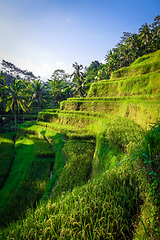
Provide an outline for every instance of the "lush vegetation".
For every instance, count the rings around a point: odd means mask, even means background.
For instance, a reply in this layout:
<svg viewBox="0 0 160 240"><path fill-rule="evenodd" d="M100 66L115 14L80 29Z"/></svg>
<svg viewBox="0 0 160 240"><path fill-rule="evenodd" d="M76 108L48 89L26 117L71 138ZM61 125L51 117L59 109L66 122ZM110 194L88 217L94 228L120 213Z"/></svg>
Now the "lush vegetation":
<svg viewBox="0 0 160 240"><path fill-rule="evenodd" d="M9 174L9 172L11 168L12 162L14 158L15 151L14 150L14 143L13 138L15 137L15 133L5 133L0 135L0 189L1 189L5 182Z"/></svg>
<svg viewBox="0 0 160 240"><path fill-rule="evenodd" d="M159 234L158 225L158 212L156 205L159 201L159 140L160 124L155 125L146 133L137 125L129 120L117 118L112 120L109 125L105 124L107 128L97 135L96 146L94 139L86 142L84 134L84 140L69 140L51 129L54 125L54 123L48 127L41 126L36 124L30 126L28 122L22 125L16 140L16 151L17 155L12 170L17 176L17 170L20 171L16 180L11 171L8 181L16 186L16 181L20 181L19 190L15 191L10 190L10 195L12 199L10 203L6 201L0 206L12 205L21 207L21 214L24 210L23 207L28 199L33 205L27 212L25 218L16 223L12 223L9 227L1 231L1 239L22 239L20 238L31 239L73 239L122 239L126 238L139 239L138 237L143 235L143 239L158 239ZM18 210L14 211L11 209L3 215L3 223L17 218L20 213ZM52 165L53 160L44 157L51 157L49 148L43 146L48 143L52 146L52 154L55 154L54 160L54 164ZM41 202L37 206L35 202L43 195ZM1 194L5 193L5 188L9 190L9 185L5 185ZM22 160L20 157L23 153L24 164L26 165L22 165ZM27 159L24 158L24 147L27 154ZM41 142L44 138L47 143ZM21 159L21 165L17 162ZM137 222L140 215L140 223ZM153 156L149 155L150 150ZM15 198L19 201L17 204Z"/></svg>
<svg viewBox="0 0 160 240"><path fill-rule="evenodd" d="M139 30L138 34L134 33L133 34L129 32L124 32L119 43L118 43L116 47L109 51L108 52L106 56L106 62L107 62L106 66L108 73L110 73L121 68L122 67L128 66L134 61L138 58L146 54L156 51L160 48L160 31L159 33L160 25L160 15L158 15L154 18L154 22L150 25L146 23L142 25L139 29Z"/></svg>
<svg viewBox="0 0 160 240"><path fill-rule="evenodd" d="M14 128L18 132L0 133L0 239L86 239L90 240L105 239L112 239L116 240L125 239L141 240L148 239L160 240L160 115L159 111L160 101L159 84L160 64L159 60L160 52L159 38L160 18L158 15L149 27L147 23L141 27L138 34L125 33L117 47L110 51L106 58L107 64L101 64L97 61L93 61L90 66L83 71L83 66L75 62L73 66L74 70L70 81L68 76L63 70L57 69L45 84L30 72L22 70L3 60L3 67L14 69L14 75L18 73L25 76L23 80L18 77L9 81L1 75L0 80L1 89L0 93L1 109L13 114ZM2 132L11 130L4 114L0 119ZM17 114L22 117L23 123L19 125ZM29 112L29 121L25 121L25 112ZM37 121L32 120L32 113L36 114ZM60 109L55 106L61 102Z"/></svg>

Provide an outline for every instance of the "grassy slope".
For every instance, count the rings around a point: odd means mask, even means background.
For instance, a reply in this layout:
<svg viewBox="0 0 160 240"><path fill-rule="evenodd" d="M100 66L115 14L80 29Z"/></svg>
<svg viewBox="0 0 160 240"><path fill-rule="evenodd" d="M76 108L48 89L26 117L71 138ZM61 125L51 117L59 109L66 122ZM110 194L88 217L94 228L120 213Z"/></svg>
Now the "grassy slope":
<svg viewBox="0 0 160 240"><path fill-rule="evenodd" d="M143 94L151 94L160 92L160 62L159 58L160 54L160 50L142 57L138 59L128 67L122 68L112 73L111 77L109 81L101 81L97 83L92 84L88 94L88 97L93 97L97 96L101 97L110 96L119 96Z"/></svg>
<svg viewBox="0 0 160 240"><path fill-rule="evenodd" d="M9 173L10 167L11 169L12 162L14 158L14 143L13 139L15 135L15 133L3 133L5 134L0 134L0 189L1 189Z"/></svg>
<svg viewBox="0 0 160 240"><path fill-rule="evenodd" d="M46 188L46 185L50 176L51 169L50 169L53 164L54 158L55 153L51 150L52 146L52 142L47 141L35 126L31 126L33 127L28 127L28 132L21 129L15 143L15 150L16 154L9 177L7 179L3 188L0 192L0 214L1 216L0 221L0 225L5 225L9 222L15 219L18 219L21 214L25 211L26 207L33 204L41 198ZM41 133L45 135L45 129L41 127ZM53 136L58 134L54 132ZM48 136L46 133L46 139Z"/></svg>
<svg viewBox="0 0 160 240"><path fill-rule="evenodd" d="M54 156L54 164L50 170L52 177L45 180L41 191L42 200L36 207L36 209L31 208L28 212L25 219L13 224L0 232L0 239L94 239L153 239L158 240L160 235L158 211L152 197L154 189L155 197L159 190L159 185L154 185L160 175L159 158L160 125L153 128L145 137L143 128L149 125L142 119L148 118L150 110L154 114L153 107L159 97L159 94L128 97L115 97L91 99L86 99L82 100L76 99L71 99L63 103L61 109L57 111L47 110L39 114L37 125L29 126L22 126L17 137L17 148L23 156L28 147L34 147L34 153L30 150L28 154L33 154L32 163L40 162L39 168L44 161L46 164L49 159L42 159L46 153L48 157ZM131 65L135 72L134 77L142 71L136 67L144 64L143 73L147 61L149 71L155 71L155 67L151 67L149 60L146 56ZM95 102L114 105L114 107L107 106L108 112L103 111L96 113L97 104L94 107ZM35 185L38 183L36 174L40 172L38 167L32 168L31 166L30 171L36 175ZM128 70L122 69L124 74L129 74ZM116 105L120 106L124 104L123 108L115 108ZM24 179L31 176L26 172ZM26 145L27 141L31 141L32 145ZM91 102L93 103L92 108L87 108L88 104L91 106ZM136 123L138 117L140 126ZM73 112L77 110L84 110L80 112ZM23 202L24 194L20 200ZM150 108L146 108L150 103ZM139 167L144 170L139 171ZM145 105L146 99L148 105ZM136 233L133 230L137 228ZM31 189L27 193L31 193ZM23 147L26 148L23 152Z"/></svg>
<svg viewBox="0 0 160 240"><path fill-rule="evenodd" d="M141 200L137 186L137 180L133 180L136 176L131 165L125 180L123 175L123 171L127 172L127 170L122 168L116 167L117 163L122 162L126 157L126 153L123 152L127 150L128 144L133 141L132 135L139 136L142 129L129 120L122 121L124 119L117 118L108 127L108 122L98 129L96 125L92 126L93 136L97 130L97 139L95 148L94 146L94 139L89 141L83 140L69 140L69 141L62 136L65 143L63 149L64 153L69 161L66 163L65 168L61 168L61 173L55 186L51 185L53 189L51 194L52 204L56 204L58 209L54 222L50 221L52 211L46 209L46 213L40 213L42 211L37 208L41 217L45 214L50 217L46 217L51 224L58 224L57 227L50 229L46 236L50 238L54 231L56 231L55 235L60 237L63 231L64 238L67 239L68 231L67 225L70 224L73 238L77 238L77 231L79 231L80 240L83 232L87 236L92 235L94 240L103 236L107 237L109 234L116 239L120 239L125 235L130 235L131 228L130 230L131 219L136 212ZM17 144L24 139L24 131L30 136L29 141L33 140L40 133L46 133L52 135L50 130L39 125L34 125L27 128L22 128L19 133ZM24 229L19 226L20 232L15 231L13 235L10 231L5 234L18 239L23 236L27 239L33 238L34 231L38 232L36 240L40 237L44 237L45 230L41 232L34 226L34 230L31 235L28 232L27 228ZM69 199L65 198L66 192L74 189L77 185L85 185L79 188L80 196L82 195L82 190L87 193L84 198L84 206L80 205L75 205L79 195L76 195L74 199L71 192L68 196ZM61 205L62 191L64 196L64 201L74 201L70 211L66 212L65 207L61 212L61 216L57 206ZM111 143L110 134L116 137L117 129L117 124L121 121L123 128L119 128L120 134ZM108 219L108 229L106 232L106 223L100 220L110 216L113 215L113 219ZM125 205L121 198L116 198L124 188L123 196L124 194L126 201ZM90 178L90 174L96 181L86 185L83 184ZM91 217L87 218L83 215L84 209L90 209L92 210L87 210ZM78 207L82 213L78 213L77 217L71 215ZM95 207L100 207L99 212L95 215L93 206L92 206L95 201ZM61 218L63 214L65 220L71 217L72 221L70 223L68 221L64 224ZM133 209L130 207L136 199L137 208ZM75 233L74 229L75 221L78 221L79 225ZM37 224L43 224L39 218L33 220ZM53 140L53 144L60 140L55 136ZM102 187L99 189L99 177L102 178L101 183ZM108 175L108 169L115 169L112 173ZM106 171L107 179L101 177L102 175ZM110 192L110 196L108 200L105 198ZM99 192L96 191L101 191L103 195L99 197ZM128 139L127 133L129 130L130 136ZM106 201L109 201L107 206L104 205ZM133 172L129 178L129 171ZM29 214L27 222L31 220ZM116 185L122 181L122 185ZM57 223L61 220L61 226ZM87 224L91 226L88 230ZM117 143L117 148L113 145ZM113 191L114 187L118 191ZM101 208L106 210L101 212ZM108 210L111 214L108 216ZM115 232L116 227L118 229L116 233ZM23 149L18 146L19 150ZM91 191L92 187L95 191ZM117 202L113 202L115 198ZM111 188L111 181L113 185ZM116 207L117 212L114 211ZM36 142L39 143L40 139ZM120 223L116 220L119 219ZM28 226L31 227L29 222ZM121 144L123 141L123 147ZM129 196L129 202L127 196ZM111 195L110 188L112 191ZM55 173L53 177L54 180ZM78 202L77 204L82 204Z"/></svg>

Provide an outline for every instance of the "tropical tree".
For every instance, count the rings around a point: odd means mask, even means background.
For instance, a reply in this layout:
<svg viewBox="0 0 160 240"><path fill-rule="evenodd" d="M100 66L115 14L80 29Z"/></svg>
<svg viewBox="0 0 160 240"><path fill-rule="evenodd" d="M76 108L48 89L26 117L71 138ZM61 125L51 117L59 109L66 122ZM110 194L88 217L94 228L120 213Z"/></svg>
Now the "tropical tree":
<svg viewBox="0 0 160 240"><path fill-rule="evenodd" d="M6 85L5 84L5 79L3 75L0 75L0 102L4 101L7 95L8 86Z"/></svg>
<svg viewBox="0 0 160 240"><path fill-rule="evenodd" d="M152 40L152 47L155 51L159 49L160 49L160 26L157 26L153 29L152 30L153 35Z"/></svg>
<svg viewBox="0 0 160 240"><path fill-rule="evenodd" d="M11 85L10 83L9 90L8 88L9 94L7 100L7 102L5 108L5 109L7 113L10 109L14 114L15 116L15 132L17 129L17 110L19 114L20 109L22 109L25 113L27 110L26 101L26 97L24 96L24 92L25 86L22 81L17 79L13 79L13 83Z"/></svg>
<svg viewBox="0 0 160 240"><path fill-rule="evenodd" d="M73 83L72 84L72 89L74 96L78 95L80 98L85 97L87 95L86 90L88 89L87 82L88 84L88 80L83 78L81 77L82 76L75 78Z"/></svg>
<svg viewBox="0 0 160 240"><path fill-rule="evenodd" d="M160 49L160 15L158 15L154 18L154 22L150 25L146 23L139 28L139 33L137 34L135 33L133 34L129 32L123 32L123 36L122 36L120 41L116 46L116 47L109 51L107 53L105 57L106 64L105 65L106 71L110 76L113 71L114 71L122 67L128 66L129 65L139 57L150 52Z"/></svg>
<svg viewBox="0 0 160 240"><path fill-rule="evenodd" d="M132 62L138 58L140 55L141 57L141 51L140 53L141 47L141 43L138 37L138 34L134 34L136 33L132 34L126 42L129 44L130 54L130 62Z"/></svg>
<svg viewBox="0 0 160 240"><path fill-rule="evenodd" d="M148 50L147 52L148 47L151 42L152 37L151 32L150 26L146 23L142 25L140 29L139 27L139 34L140 38L142 41L142 47L144 44L145 50L145 54L147 54Z"/></svg>
<svg viewBox="0 0 160 240"><path fill-rule="evenodd" d="M38 114L39 112L40 106L42 105L44 106L46 102L45 97L45 88L44 84L40 81L40 79L36 80L32 80L34 81L28 86L30 90L30 92L32 96L30 99L30 101L29 106L30 106L35 103L37 103L38 107Z"/></svg>
<svg viewBox="0 0 160 240"><path fill-rule="evenodd" d="M87 95L87 94L85 90L86 90L86 85L88 82L88 78L85 79L85 75L84 72L80 71L83 69L83 65L78 65L78 64L76 61L73 65L74 69L75 69L72 75L71 74L71 78L73 78L72 82L71 86L72 84L72 89L74 96L79 95L77 96L84 97Z"/></svg>
<svg viewBox="0 0 160 240"><path fill-rule="evenodd" d="M75 70L74 71L71 75L71 79L72 77L74 82L75 79L82 77L80 78L84 78L85 74L81 71L83 69L83 65L80 64L80 65L76 62L71 66L73 66Z"/></svg>
<svg viewBox="0 0 160 240"><path fill-rule="evenodd" d="M45 87L47 91L48 96L49 94L49 99L51 99L52 104L52 108L54 107L56 103L58 103L63 100L70 96L71 90L69 79L69 75L65 73L65 71L61 69L58 69L54 71L51 77L51 79L47 79L49 80L45 83Z"/></svg>
<svg viewBox="0 0 160 240"><path fill-rule="evenodd" d="M27 79L25 80L34 79L38 78L30 71L24 70L23 70L17 67L12 63L4 60L2 60L1 66L2 64L2 69L11 76L15 78L16 76L19 80L20 78L22 79Z"/></svg>
<svg viewBox="0 0 160 240"><path fill-rule="evenodd" d="M113 53L110 58L106 65L107 72L110 76L112 74L110 73L118 69L117 66L118 62L119 63L118 59L118 55L116 51L114 52Z"/></svg>
<svg viewBox="0 0 160 240"><path fill-rule="evenodd" d="M65 91L67 87L66 83L62 80L55 78L56 79L50 79L45 85L47 90L48 90L47 94L48 92L50 99L51 97L52 104L52 108L54 107L56 103L57 103L65 98Z"/></svg>

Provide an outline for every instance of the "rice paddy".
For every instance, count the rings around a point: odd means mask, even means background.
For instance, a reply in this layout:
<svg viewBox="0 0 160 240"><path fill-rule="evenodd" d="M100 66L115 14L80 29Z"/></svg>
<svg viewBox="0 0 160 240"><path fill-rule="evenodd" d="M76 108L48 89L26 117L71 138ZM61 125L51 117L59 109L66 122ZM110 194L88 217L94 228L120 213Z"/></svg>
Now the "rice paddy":
<svg viewBox="0 0 160 240"><path fill-rule="evenodd" d="M91 87L88 97L84 99L69 99L61 104L61 109L48 109L39 113L37 121L26 122L20 126L16 138L14 133L0 134L0 239L4 240L17 239L34 240L45 239L68 239L101 240L106 239L117 240L160 239L160 166L159 162L160 142L159 103L160 99L159 90L155 91L154 85L159 86L159 80L155 79L155 85L149 79L159 75L156 54L151 54L148 58L144 57L139 59L128 68L122 69L115 72L110 80L95 84ZM103 90L108 94L108 88L111 92L109 96L102 95ZM156 58L154 66L151 64L153 56ZM141 81L137 80L141 74ZM156 124L150 126L152 122ZM122 90L123 94L119 94Z"/></svg>

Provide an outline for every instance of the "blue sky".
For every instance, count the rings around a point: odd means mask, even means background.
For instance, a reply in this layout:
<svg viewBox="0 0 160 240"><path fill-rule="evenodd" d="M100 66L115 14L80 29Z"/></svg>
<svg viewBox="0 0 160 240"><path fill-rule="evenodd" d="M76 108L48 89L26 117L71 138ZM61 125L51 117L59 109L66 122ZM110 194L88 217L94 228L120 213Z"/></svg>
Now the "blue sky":
<svg viewBox="0 0 160 240"><path fill-rule="evenodd" d="M64 69L68 74L73 72L72 64L76 62L88 67L93 60L103 61L107 52L114 47L119 41L124 32L138 33L139 28L145 23L151 24L156 16L160 13L160 0L136 0L132 1L128 0L101 0L97 1L93 0L83 0L79 1L71 0L0 0L0 7L1 11L0 18L0 61L5 60L11 62L21 69L26 69L32 71L35 75L40 76L45 80L51 76L54 70L59 69Z"/></svg>

